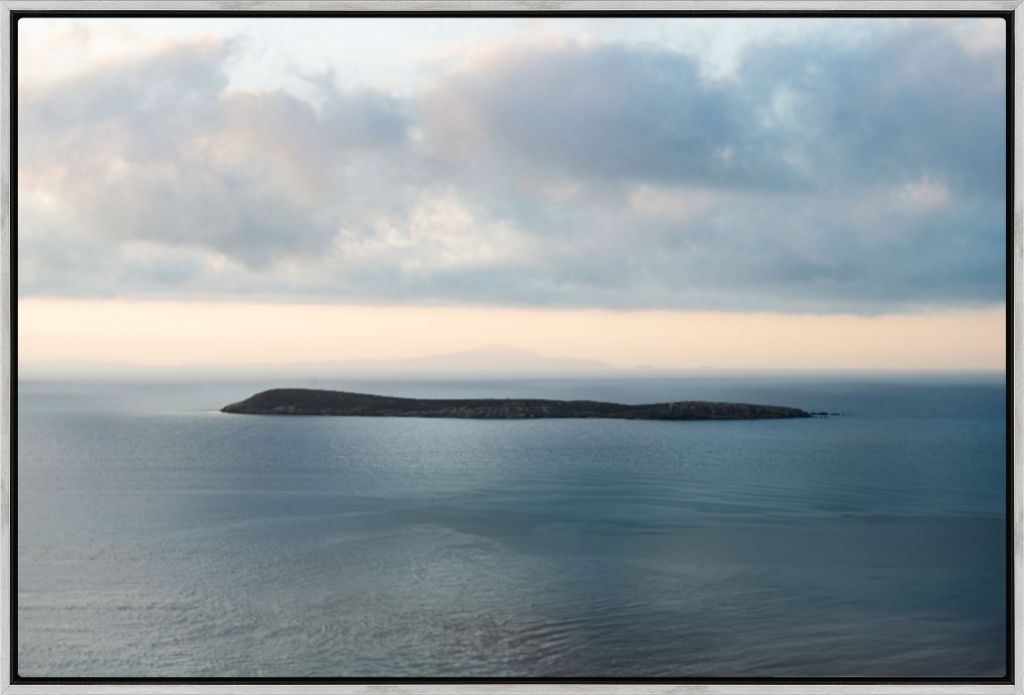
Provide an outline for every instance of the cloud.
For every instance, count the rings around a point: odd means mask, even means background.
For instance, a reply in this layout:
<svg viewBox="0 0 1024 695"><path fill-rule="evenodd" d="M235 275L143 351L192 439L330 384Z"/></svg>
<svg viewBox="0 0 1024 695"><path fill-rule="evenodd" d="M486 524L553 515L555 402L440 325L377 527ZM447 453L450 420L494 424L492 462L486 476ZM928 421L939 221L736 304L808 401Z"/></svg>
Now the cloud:
<svg viewBox="0 0 1024 695"><path fill-rule="evenodd" d="M998 24L975 22L878 22L880 30L846 42L809 35L805 41L775 41L767 34L747 42L727 76L716 79L696 58L657 43L627 44L575 37L512 40L444 62L418 90L399 95L382 88L341 89L329 70L307 79L311 100L283 91L230 89L232 60L253 46L211 34L130 52L106 51L102 62L78 68L73 78L23 81L19 93L19 278L21 295L305 298L313 301L424 302L627 308L684 308L866 313L910 308L979 305L1002 301L1004 293L1004 64Z"/></svg>
<svg viewBox="0 0 1024 695"><path fill-rule="evenodd" d="M879 181L889 182L937 172L960 191L991 193L1003 189L1005 168L1005 63L1002 53L979 54L964 48L956 25L925 23L900 25L899 30L881 30L873 41L842 50L832 50L815 42L777 46L763 43L747 50L739 88L748 99L748 111L756 113L760 102L776 112L781 101L786 116L761 123L761 138L770 137L805 163L816 186L863 185Z"/></svg>
<svg viewBox="0 0 1024 695"><path fill-rule="evenodd" d="M360 168L405 141L405 121L391 98L377 93L329 93L321 110L284 93L248 94L226 92L225 65L232 43L206 40L175 45L152 55L38 90L22 89L19 106L20 203L25 207L22 237L50 236L74 244L92 241L109 252L133 241L145 240L170 247L200 248L222 253L257 271L281 258L321 253L331 245L340 224L334 206L359 190Z"/></svg>
<svg viewBox="0 0 1024 695"><path fill-rule="evenodd" d="M679 54L643 52L612 45L589 46L573 42L565 45L509 48L472 70L449 75L425 99L431 131L438 133L443 148L471 156L482 149L498 159L514 158L543 172L587 177L598 176L619 179L703 179L720 174L714 166L714 153L735 139L739 128L725 92L701 84L694 61Z"/></svg>
<svg viewBox="0 0 1024 695"><path fill-rule="evenodd" d="M948 186L942 181L926 176L916 181L908 182L896 190L894 196L895 205L913 210L932 210L944 207L950 200L950 192Z"/></svg>
<svg viewBox="0 0 1024 695"><path fill-rule="evenodd" d="M677 189L647 185L640 185L629 196L629 208L640 216L653 218L676 223L686 223L702 217L714 206L715 198L714 193L704 189Z"/></svg>

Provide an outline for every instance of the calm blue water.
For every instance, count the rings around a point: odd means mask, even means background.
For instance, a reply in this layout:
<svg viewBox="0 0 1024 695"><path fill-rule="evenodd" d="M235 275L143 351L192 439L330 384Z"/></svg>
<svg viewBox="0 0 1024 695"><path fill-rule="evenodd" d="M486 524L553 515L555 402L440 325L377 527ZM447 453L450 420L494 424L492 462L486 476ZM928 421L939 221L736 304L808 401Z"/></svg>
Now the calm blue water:
<svg viewBox="0 0 1024 695"><path fill-rule="evenodd" d="M830 419L707 423L580 420L489 421L221 415L216 408L281 383L151 384L21 382L18 395L18 667L21 676L417 676L421 677L862 676L1001 676L1004 671L1005 386L1000 376L749 376L529 381L320 381L317 386L404 396L586 398L631 402L706 399L769 403L842 413Z"/></svg>

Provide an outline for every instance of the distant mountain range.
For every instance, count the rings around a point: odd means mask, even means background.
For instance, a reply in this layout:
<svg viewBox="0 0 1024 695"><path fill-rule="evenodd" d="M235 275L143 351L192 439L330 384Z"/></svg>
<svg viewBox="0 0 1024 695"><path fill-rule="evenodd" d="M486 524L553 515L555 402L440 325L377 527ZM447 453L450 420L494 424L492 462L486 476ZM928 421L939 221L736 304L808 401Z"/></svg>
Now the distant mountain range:
<svg viewBox="0 0 1024 695"><path fill-rule="evenodd" d="M565 356L549 357L531 351L500 345L490 345L464 351L404 359L380 360L359 360L331 363L341 366L372 370L429 371L465 371L480 372L503 371L598 371L614 369L611 365L595 360L574 358Z"/></svg>
<svg viewBox="0 0 1024 695"><path fill-rule="evenodd" d="M59 361L19 365L19 376L26 377L67 376L137 376L186 373L204 375L220 374L227 375L264 373L313 376L361 373L381 374L388 373L404 374L419 373L457 374L546 373L551 374L607 372L616 368L601 361L563 356L549 357L527 350L501 345L490 345L463 351L401 359L367 359L289 363L283 364L190 364L170 366L156 366L117 362Z"/></svg>

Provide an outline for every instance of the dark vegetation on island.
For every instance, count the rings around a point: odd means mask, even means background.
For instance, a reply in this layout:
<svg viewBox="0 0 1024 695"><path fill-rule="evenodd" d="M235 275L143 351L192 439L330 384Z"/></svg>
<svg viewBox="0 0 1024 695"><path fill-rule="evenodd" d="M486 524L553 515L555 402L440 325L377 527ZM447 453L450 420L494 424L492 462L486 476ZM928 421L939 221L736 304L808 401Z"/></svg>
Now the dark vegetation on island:
<svg viewBox="0 0 1024 695"><path fill-rule="evenodd" d="M816 415L800 409L780 406L698 401L687 401L634 405L582 400L504 399L417 399L312 389L271 389L221 409L226 413L273 415L316 415L504 419L563 418L590 418L656 420L734 420L806 418Z"/></svg>

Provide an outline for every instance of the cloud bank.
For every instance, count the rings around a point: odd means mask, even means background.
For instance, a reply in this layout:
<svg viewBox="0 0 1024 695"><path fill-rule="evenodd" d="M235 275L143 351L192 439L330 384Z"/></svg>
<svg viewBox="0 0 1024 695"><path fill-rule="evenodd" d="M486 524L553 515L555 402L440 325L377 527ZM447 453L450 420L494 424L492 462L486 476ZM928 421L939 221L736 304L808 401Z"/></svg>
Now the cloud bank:
<svg viewBox="0 0 1024 695"><path fill-rule="evenodd" d="M229 87L233 59L257 48L233 37L206 34L96 63L66 79L19 84L18 272L20 296L234 298L291 301L480 304L520 306L708 309L862 313L992 305L1005 297L1005 59L1001 23L984 20L877 20L879 30L857 41L834 41L825 33L798 43L761 38L744 47L731 74L710 77L697 58L667 46L588 39L571 33L506 41L442 65L423 63L430 77L411 93L339 86L329 70L306 79L314 100L277 89L241 91ZM22 61L45 45L22 47Z"/></svg>

